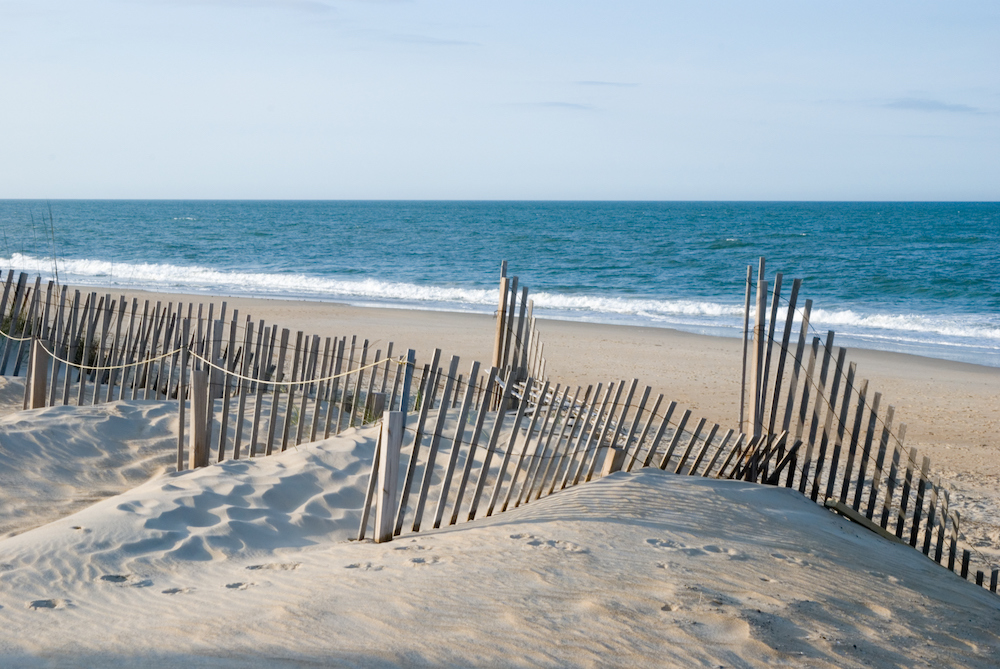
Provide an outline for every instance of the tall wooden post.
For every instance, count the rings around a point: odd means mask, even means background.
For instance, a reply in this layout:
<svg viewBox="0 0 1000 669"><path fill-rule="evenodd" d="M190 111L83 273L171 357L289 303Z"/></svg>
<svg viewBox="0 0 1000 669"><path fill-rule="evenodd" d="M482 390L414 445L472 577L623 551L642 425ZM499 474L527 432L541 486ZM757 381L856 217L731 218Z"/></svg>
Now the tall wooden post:
<svg viewBox="0 0 1000 669"><path fill-rule="evenodd" d="M739 423L741 431L748 432L745 422L746 394L747 361L748 345L749 323L751 292L751 286L753 270L752 265L748 265L747 270L745 286L745 302L743 336L742 367L741 385L740 408Z"/></svg>
<svg viewBox="0 0 1000 669"><path fill-rule="evenodd" d="M753 395L752 409L753 413L753 436L760 436L762 429L762 419L763 413L761 405L763 399L761 386L763 369L765 326L765 313L768 282L758 276L754 336L754 346L752 363ZM763 269L763 258L761 258L761 268Z"/></svg>
<svg viewBox="0 0 1000 669"><path fill-rule="evenodd" d="M383 420L381 430L381 452L379 460L378 483L378 497L375 522L375 543L392 541L397 501L398 474L400 455L405 424L405 411L388 411Z"/></svg>
<svg viewBox="0 0 1000 669"><path fill-rule="evenodd" d="M30 369L30 391L29 404L27 408L34 409L45 407L46 403L48 367L49 356L38 337L33 337L32 342Z"/></svg>
<svg viewBox="0 0 1000 669"><path fill-rule="evenodd" d="M203 467L209 465L208 432L208 410L209 398L208 393L209 373L206 368L192 371L192 390L191 394L192 412L192 445L190 453L190 468Z"/></svg>

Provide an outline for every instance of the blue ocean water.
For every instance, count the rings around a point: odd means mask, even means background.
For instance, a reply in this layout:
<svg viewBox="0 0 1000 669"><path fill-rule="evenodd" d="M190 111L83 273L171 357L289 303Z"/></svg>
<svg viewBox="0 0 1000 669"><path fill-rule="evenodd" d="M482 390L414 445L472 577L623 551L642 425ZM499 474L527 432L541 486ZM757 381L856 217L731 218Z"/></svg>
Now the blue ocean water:
<svg viewBox="0 0 1000 669"><path fill-rule="evenodd" d="M70 284L231 295L273 296L435 310L493 312L501 259L531 289L537 316L664 327L728 336L741 335L746 266L767 257L767 278L783 271L786 297L793 277L804 279L801 297L814 300L812 323L818 332L834 329L842 345L915 353L1000 367L1000 203L485 202L213 201L0 201L0 269L26 270Z"/></svg>

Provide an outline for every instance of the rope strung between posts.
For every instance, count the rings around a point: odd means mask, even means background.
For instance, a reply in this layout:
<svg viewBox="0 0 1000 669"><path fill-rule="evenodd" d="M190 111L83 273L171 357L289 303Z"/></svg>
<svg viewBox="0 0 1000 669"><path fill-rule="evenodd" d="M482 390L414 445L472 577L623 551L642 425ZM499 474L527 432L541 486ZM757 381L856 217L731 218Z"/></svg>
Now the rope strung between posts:
<svg viewBox="0 0 1000 669"><path fill-rule="evenodd" d="M207 358L192 351L189 355L193 358L199 360L207 366L222 372L229 377L243 380L248 382L277 383L281 385L299 385L324 382L349 376L371 368L393 363L402 366L408 364L403 356L398 359L387 358L342 373L309 379L302 379L293 381L289 380L278 381L261 379L243 375L212 362Z"/></svg>
<svg viewBox="0 0 1000 669"><path fill-rule="evenodd" d="M185 347L179 347L150 358L146 358L135 362L118 365L87 365L71 361L59 356L47 347L39 339L39 345L55 360L70 367L82 370L99 372L125 369L149 364L172 356L183 351ZM398 365L405 365L406 361L402 356L398 359L392 359L388 358L345 372L324 377L294 381L286 381L281 383L303 384L324 382L348 376L373 367L394 363ZM198 360L208 366L221 371L231 377L250 382L264 382L273 383L273 380L261 379L243 375L211 362L208 358L194 352L189 352L190 357Z"/></svg>

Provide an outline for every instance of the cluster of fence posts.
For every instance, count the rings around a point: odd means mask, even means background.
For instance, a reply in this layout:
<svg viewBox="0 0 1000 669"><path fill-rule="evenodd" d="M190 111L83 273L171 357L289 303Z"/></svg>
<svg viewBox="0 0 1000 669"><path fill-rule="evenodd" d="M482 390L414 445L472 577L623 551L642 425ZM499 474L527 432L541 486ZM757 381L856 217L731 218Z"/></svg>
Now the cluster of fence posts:
<svg viewBox="0 0 1000 669"><path fill-rule="evenodd" d="M545 360L543 356L543 346L539 343L537 329L533 313L533 301L528 298L528 286L520 285L520 295L517 276L507 277L507 261L503 260L501 266L501 274L499 288L499 300L493 356L493 366L503 371L512 370L516 381L522 381L527 378L544 378L545 370Z"/></svg>
<svg viewBox="0 0 1000 669"><path fill-rule="evenodd" d="M458 357L452 359L446 371L436 355L422 384L420 409L400 415L398 427L383 427L372 468L358 536L362 540L368 532L371 509L375 507L373 534L377 541L387 541L407 530L418 533L430 523L433 528L503 512L595 478L648 465L687 475L726 477L737 465L734 455L744 446L746 436L729 429L721 439L719 424L706 430L707 420L701 419L693 430L687 429L692 413L687 411L677 420L676 401L665 405L662 393L651 402L652 389L648 386L637 394L638 380L612 382L582 389L528 379L518 382L513 369L492 368L480 385L478 363L474 363L468 374L465 392L456 408L452 381L458 378ZM436 499L432 513L429 504Z"/></svg>
<svg viewBox="0 0 1000 669"><path fill-rule="evenodd" d="M954 570L959 561L962 578L969 576L971 551L960 552L957 545L959 514L948 510L948 492L931 479L929 458L920 459L916 448L904 449L905 423L894 427L895 407L882 407L882 394L870 391L868 381L857 377L856 363L846 363L846 348L834 348L834 332L809 340L811 300L804 303L798 337L793 353L791 341L801 280L795 279L789 296L780 343L775 334L781 298L782 274L775 274L769 317L765 316L769 282L763 278L764 262L761 258L757 282L749 379L744 355L744 398L749 390L748 412L742 418L751 439L736 457L740 465L731 475L735 478L789 487L888 538L910 545L941 564L947 552L948 569ZM753 266L748 271L745 321L749 323L749 300ZM995 592L997 569L990 564L993 588Z"/></svg>

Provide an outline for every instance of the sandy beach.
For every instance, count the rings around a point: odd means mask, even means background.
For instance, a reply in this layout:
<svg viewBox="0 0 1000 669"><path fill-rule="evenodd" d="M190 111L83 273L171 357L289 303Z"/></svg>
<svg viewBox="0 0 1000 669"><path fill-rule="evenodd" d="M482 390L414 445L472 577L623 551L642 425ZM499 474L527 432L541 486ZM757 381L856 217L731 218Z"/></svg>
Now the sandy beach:
<svg viewBox="0 0 1000 669"><path fill-rule="evenodd" d="M0 618L0 665L29 667L120 666L675 666L798 667L995 666L1000 655L1000 599L933 564L915 550L888 542L786 489L680 476L652 470L618 474L559 493L507 513L382 544L353 541L377 432L369 427L263 459L230 461L191 472L173 473L177 404L149 401L18 411L22 380L0 379L0 450L7 465L0 479ZM950 482L954 504L963 514L965 542L1000 557L1000 458L1000 369L873 351L852 351L849 356L909 426L907 441L931 457L934 471ZM540 320L549 378L572 385L636 378L709 420L737 427L741 342L669 330ZM228 310L319 335L352 335L415 350L422 359L439 346L444 354L489 361L495 324L489 315L364 308L314 302L225 298ZM206 297L133 293L141 299L206 302Z"/></svg>

